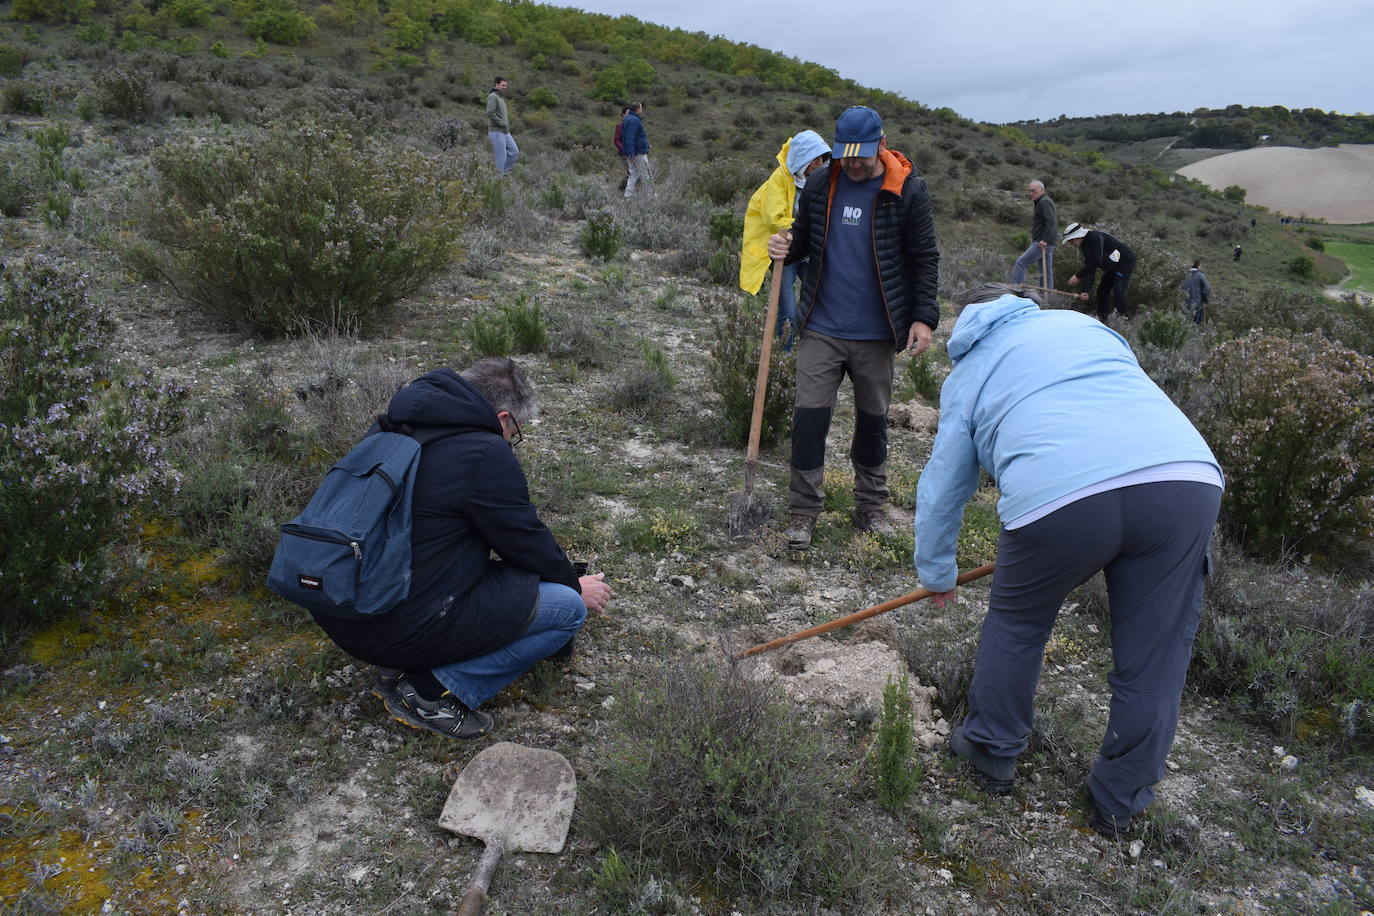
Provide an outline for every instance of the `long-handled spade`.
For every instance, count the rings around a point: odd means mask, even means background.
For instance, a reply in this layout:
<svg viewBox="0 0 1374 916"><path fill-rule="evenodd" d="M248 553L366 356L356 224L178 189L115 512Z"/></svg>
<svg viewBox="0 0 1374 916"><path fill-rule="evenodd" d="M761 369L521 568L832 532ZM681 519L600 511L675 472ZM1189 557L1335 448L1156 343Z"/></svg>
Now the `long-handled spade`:
<svg viewBox="0 0 1374 916"><path fill-rule="evenodd" d="M766 496L755 494L753 489L761 435L762 416L765 403L768 375L784 265L782 260L775 260L763 331L760 360L756 378L756 384L745 465L745 489L731 494L729 509L729 531L732 538L745 538L757 531L767 522L771 513L771 502Z"/></svg>
<svg viewBox="0 0 1374 916"><path fill-rule="evenodd" d="M438 822L444 829L483 840L486 846L470 886L457 912L458 916L477 916L481 913L492 876L505 850L554 853L563 851L576 798L576 777L568 760L559 753L501 741L478 753L457 777Z"/></svg>
<svg viewBox="0 0 1374 916"><path fill-rule="evenodd" d="M937 594L926 589L919 590L852 614L742 650L732 657L737 660L762 653L782 646L838 629L930 597ZM995 563L989 563L957 576L956 585L963 585L992 573L995 568Z"/></svg>

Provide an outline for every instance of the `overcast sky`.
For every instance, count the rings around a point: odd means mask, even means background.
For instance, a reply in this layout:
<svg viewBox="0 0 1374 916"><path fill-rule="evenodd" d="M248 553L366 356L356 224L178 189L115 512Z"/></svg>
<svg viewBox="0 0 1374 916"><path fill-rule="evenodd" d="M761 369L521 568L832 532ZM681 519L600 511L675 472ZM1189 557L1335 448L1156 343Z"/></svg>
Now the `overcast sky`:
<svg viewBox="0 0 1374 916"><path fill-rule="evenodd" d="M1105 114L1187 111L1237 104L1319 108L1349 114L1374 112L1374 73L1367 62L1374 53L1374 3L1369 0L1118 0L1114 2L1011 2L1007 0L939 0L932 2L888 0L798 1L763 5L739 0L588 0L569 4L593 12L634 15L642 20L747 42L821 64L861 84L896 92L930 107L948 106L965 117L991 122Z"/></svg>

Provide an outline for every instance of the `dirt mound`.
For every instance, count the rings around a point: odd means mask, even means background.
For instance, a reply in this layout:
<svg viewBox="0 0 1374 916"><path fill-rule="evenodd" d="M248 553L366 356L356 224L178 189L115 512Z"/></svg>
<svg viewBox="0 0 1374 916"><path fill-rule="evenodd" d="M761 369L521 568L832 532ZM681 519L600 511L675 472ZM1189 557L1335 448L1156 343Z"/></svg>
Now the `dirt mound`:
<svg viewBox="0 0 1374 916"><path fill-rule="evenodd" d="M1178 173L1218 189L1237 184L1246 189L1248 203L1261 205L1288 215L1318 217L1333 223L1360 223L1374 221L1374 145L1367 144L1311 149L1284 147L1267 147L1219 155L1181 168Z"/></svg>

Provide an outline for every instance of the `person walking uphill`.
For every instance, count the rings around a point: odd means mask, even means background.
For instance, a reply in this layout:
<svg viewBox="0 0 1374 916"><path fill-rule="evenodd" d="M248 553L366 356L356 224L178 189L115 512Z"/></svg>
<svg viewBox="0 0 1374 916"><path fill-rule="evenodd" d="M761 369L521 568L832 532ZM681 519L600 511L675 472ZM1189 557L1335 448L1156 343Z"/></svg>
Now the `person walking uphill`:
<svg viewBox="0 0 1374 916"><path fill-rule="evenodd" d="M744 219L739 278L740 288L751 295L758 293L771 264L767 247L768 238L791 225L795 214L798 189L804 188L807 176L830 161L831 148L818 133L804 129L785 142L776 157L778 166L750 198ZM784 268L778 300L776 335L782 338L789 323L794 331L784 342L783 350L791 350L796 326L796 308L793 288L800 264L794 263Z"/></svg>
<svg viewBox="0 0 1374 916"><path fill-rule="evenodd" d="M430 372L395 394L385 417L421 442L420 463L414 485L411 582L408 598L382 616L357 620L313 614L333 642L350 655L385 669L374 691L398 721L452 738L478 738L491 730L493 718L477 709L540 660L568 645L589 613L603 611L611 594L601 575L579 576L529 500L526 480L513 449L538 406L524 371L510 358L483 359L460 374L446 368Z"/></svg>
<svg viewBox="0 0 1374 916"><path fill-rule="evenodd" d="M511 134L507 106L503 95L508 87L508 79L497 76L487 98L486 109L489 125L489 138L492 145L496 167L499 174L503 176L508 175L520 152Z"/></svg>
<svg viewBox="0 0 1374 916"><path fill-rule="evenodd" d="M624 193L626 199L631 198L638 183L643 182L647 185L650 181L648 153L649 145L642 121L643 105L639 102L631 102L622 121L621 142L622 153L627 159L629 174Z"/></svg>
<svg viewBox="0 0 1374 916"><path fill-rule="evenodd" d="M1012 792L1018 755L1027 749L1044 649L1066 594L1101 570L1105 574L1110 608L1113 667L1108 676L1112 695L1106 732L1087 781L1091 827L1108 836L1120 835L1152 800L1173 740L1210 558L1209 546L1224 483L1213 453L1185 416L1140 368L1126 341L1107 326L1071 310L1041 311L1032 292L990 283L958 298L966 303L947 341L953 367L942 388L939 425L931 456L917 485L915 566L921 582L939 606L955 597L957 541L964 508L986 470L1000 489L997 564L968 699L969 714L950 736L951 751L967 760L984 789L999 795Z"/></svg>
<svg viewBox="0 0 1374 916"><path fill-rule="evenodd" d="M1081 250L1084 262L1082 269L1068 279L1069 286L1083 285L1084 291L1077 297L1084 302L1090 301L1096 272L1100 269L1103 275L1097 286L1097 312L1099 320L1106 324L1113 309L1118 313L1129 318L1135 313L1127 307L1125 296L1126 287L1136 262L1135 254L1128 246L1101 230L1090 230L1078 223L1071 223L1065 229L1062 240Z"/></svg>
<svg viewBox="0 0 1374 916"><path fill-rule="evenodd" d="M1186 305L1193 317L1194 323L1201 324L1203 320L1206 306L1210 302L1211 288L1206 276L1200 269L1200 261L1195 260L1192 265L1182 285L1186 298Z"/></svg>
<svg viewBox="0 0 1374 916"><path fill-rule="evenodd" d="M855 526L861 530L890 529L885 507L889 493L886 481L887 420L897 349L905 347L919 353L927 348L939 319L937 294L939 251L927 186L904 155L888 148L881 117L872 109L856 105L843 112L836 122L833 163L815 173L802 190L792 231L773 234L768 243L769 257L793 263L810 256L798 314L797 381L792 437L789 525L785 536L791 549L808 549L822 505L825 445L839 386L846 373L854 389L855 427L850 453L855 476Z"/></svg>
<svg viewBox="0 0 1374 916"><path fill-rule="evenodd" d="M1031 244L1023 254L1017 258L1008 280L1015 285L1025 282L1030 266L1043 264L1042 287L1054 288L1053 258L1054 248L1058 239L1057 212L1054 202L1047 194L1043 182L1035 180L1028 183L1028 194L1034 205L1031 233Z"/></svg>

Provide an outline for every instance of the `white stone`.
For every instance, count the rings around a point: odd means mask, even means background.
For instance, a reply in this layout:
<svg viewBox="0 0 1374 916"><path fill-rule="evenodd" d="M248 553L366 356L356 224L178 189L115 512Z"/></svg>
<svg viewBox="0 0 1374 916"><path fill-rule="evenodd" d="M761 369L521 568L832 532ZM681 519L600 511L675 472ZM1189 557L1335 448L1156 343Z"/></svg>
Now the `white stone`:
<svg viewBox="0 0 1374 916"><path fill-rule="evenodd" d="M1286 755L1279 761L1278 766L1282 769L1290 771L1294 770L1298 767L1299 763L1298 759L1292 755Z"/></svg>
<svg viewBox="0 0 1374 916"><path fill-rule="evenodd" d="M1143 842L1138 839L1132 841L1129 846L1129 855L1134 859L1138 858L1143 850L1144 846Z"/></svg>
<svg viewBox="0 0 1374 916"><path fill-rule="evenodd" d="M1359 786L1354 789L1354 796L1356 800L1370 808L1374 808L1374 792L1367 787L1363 786Z"/></svg>

